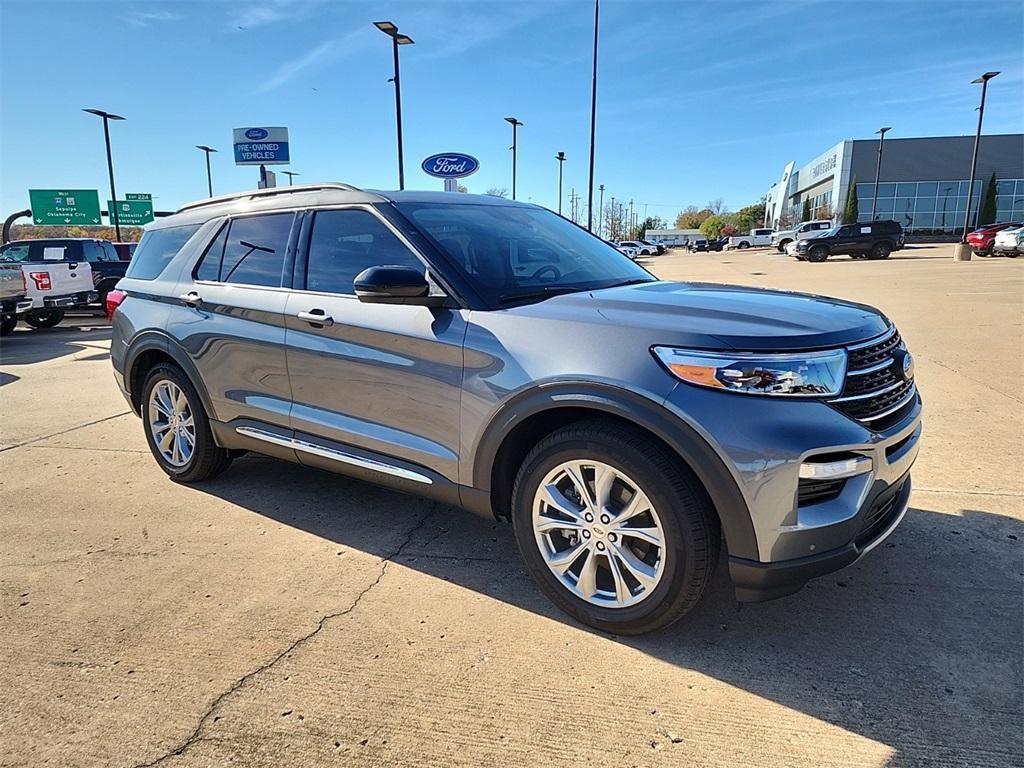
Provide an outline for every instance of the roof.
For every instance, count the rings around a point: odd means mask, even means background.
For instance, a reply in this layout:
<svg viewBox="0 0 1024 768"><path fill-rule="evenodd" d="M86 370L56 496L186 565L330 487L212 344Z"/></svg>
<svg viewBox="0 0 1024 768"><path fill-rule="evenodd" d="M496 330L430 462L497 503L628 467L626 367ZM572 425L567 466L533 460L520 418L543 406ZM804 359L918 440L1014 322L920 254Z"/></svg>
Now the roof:
<svg viewBox="0 0 1024 768"><path fill-rule="evenodd" d="M171 216L162 218L147 228L152 229L204 222L217 217L251 212L285 210L348 204L369 204L391 202L399 203L416 202L459 204L535 206L494 196L432 191L393 191L363 190L344 183L321 183L253 190L187 203Z"/></svg>

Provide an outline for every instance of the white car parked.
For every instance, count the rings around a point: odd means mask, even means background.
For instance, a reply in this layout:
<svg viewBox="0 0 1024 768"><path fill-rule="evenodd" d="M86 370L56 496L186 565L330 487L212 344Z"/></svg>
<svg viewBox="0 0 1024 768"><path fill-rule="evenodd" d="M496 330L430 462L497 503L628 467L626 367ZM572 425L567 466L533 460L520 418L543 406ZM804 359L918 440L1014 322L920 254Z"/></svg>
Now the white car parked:
<svg viewBox="0 0 1024 768"><path fill-rule="evenodd" d="M648 255L657 255L657 246L645 244L641 241L623 241L618 244L621 247L633 248L639 255L649 256Z"/></svg>
<svg viewBox="0 0 1024 768"><path fill-rule="evenodd" d="M1018 227L1000 231L996 234L992 248L992 254L1007 256L1014 258L1021 254L1024 244L1024 227Z"/></svg>

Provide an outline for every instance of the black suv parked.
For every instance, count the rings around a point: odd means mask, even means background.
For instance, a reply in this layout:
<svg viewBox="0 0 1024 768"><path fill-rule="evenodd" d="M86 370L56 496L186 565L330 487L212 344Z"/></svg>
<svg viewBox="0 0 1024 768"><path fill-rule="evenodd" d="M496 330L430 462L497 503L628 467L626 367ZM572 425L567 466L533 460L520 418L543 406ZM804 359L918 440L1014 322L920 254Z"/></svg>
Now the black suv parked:
<svg viewBox="0 0 1024 768"><path fill-rule="evenodd" d="M853 258L886 259L892 251L901 249L904 245L904 231L897 221L876 221L856 224L836 226L817 236L798 241L795 247L796 259L814 262L823 262L831 255L848 255Z"/></svg>

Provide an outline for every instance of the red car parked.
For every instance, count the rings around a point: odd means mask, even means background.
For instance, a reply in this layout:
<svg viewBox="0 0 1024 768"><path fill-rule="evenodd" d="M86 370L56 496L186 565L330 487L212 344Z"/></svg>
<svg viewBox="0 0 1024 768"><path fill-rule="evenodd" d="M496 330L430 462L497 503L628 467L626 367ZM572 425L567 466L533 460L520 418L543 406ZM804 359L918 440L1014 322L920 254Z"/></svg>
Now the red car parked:
<svg viewBox="0 0 1024 768"><path fill-rule="evenodd" d="M1005 229L1019 227L1023 225L1020 223L997 223L978 228L967 235L967 242L972 248L975 255L986 256L991 255L993 245L996 234Z"/></svg>

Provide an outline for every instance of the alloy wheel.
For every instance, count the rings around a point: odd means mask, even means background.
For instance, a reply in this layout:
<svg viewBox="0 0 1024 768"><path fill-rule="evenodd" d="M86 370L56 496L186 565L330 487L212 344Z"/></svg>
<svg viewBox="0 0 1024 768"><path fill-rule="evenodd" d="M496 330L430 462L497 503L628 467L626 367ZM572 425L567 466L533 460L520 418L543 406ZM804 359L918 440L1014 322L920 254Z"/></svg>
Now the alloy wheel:
<svg viewBox="0 0 1024 768"><path fill-rule="evenodd" d="M186 395L180 386L170 380L162 379L152 388L148 405L148 416L151 438L162 458L169 464L175 467L184 467L191 459L195 448L196 438L194 417Z"/></svg>
<svg viewBox="0 0 1024 768"><path fill-rule="evenodd" d="M545 476L534 497L532 519L536 543L547 566L563 587L590 604L607 608L625 608L636 604L649 597L661 581L665 563L666 537L659 515L640 486L615 467L596 460L581 459L560 464Z"/></svg>

